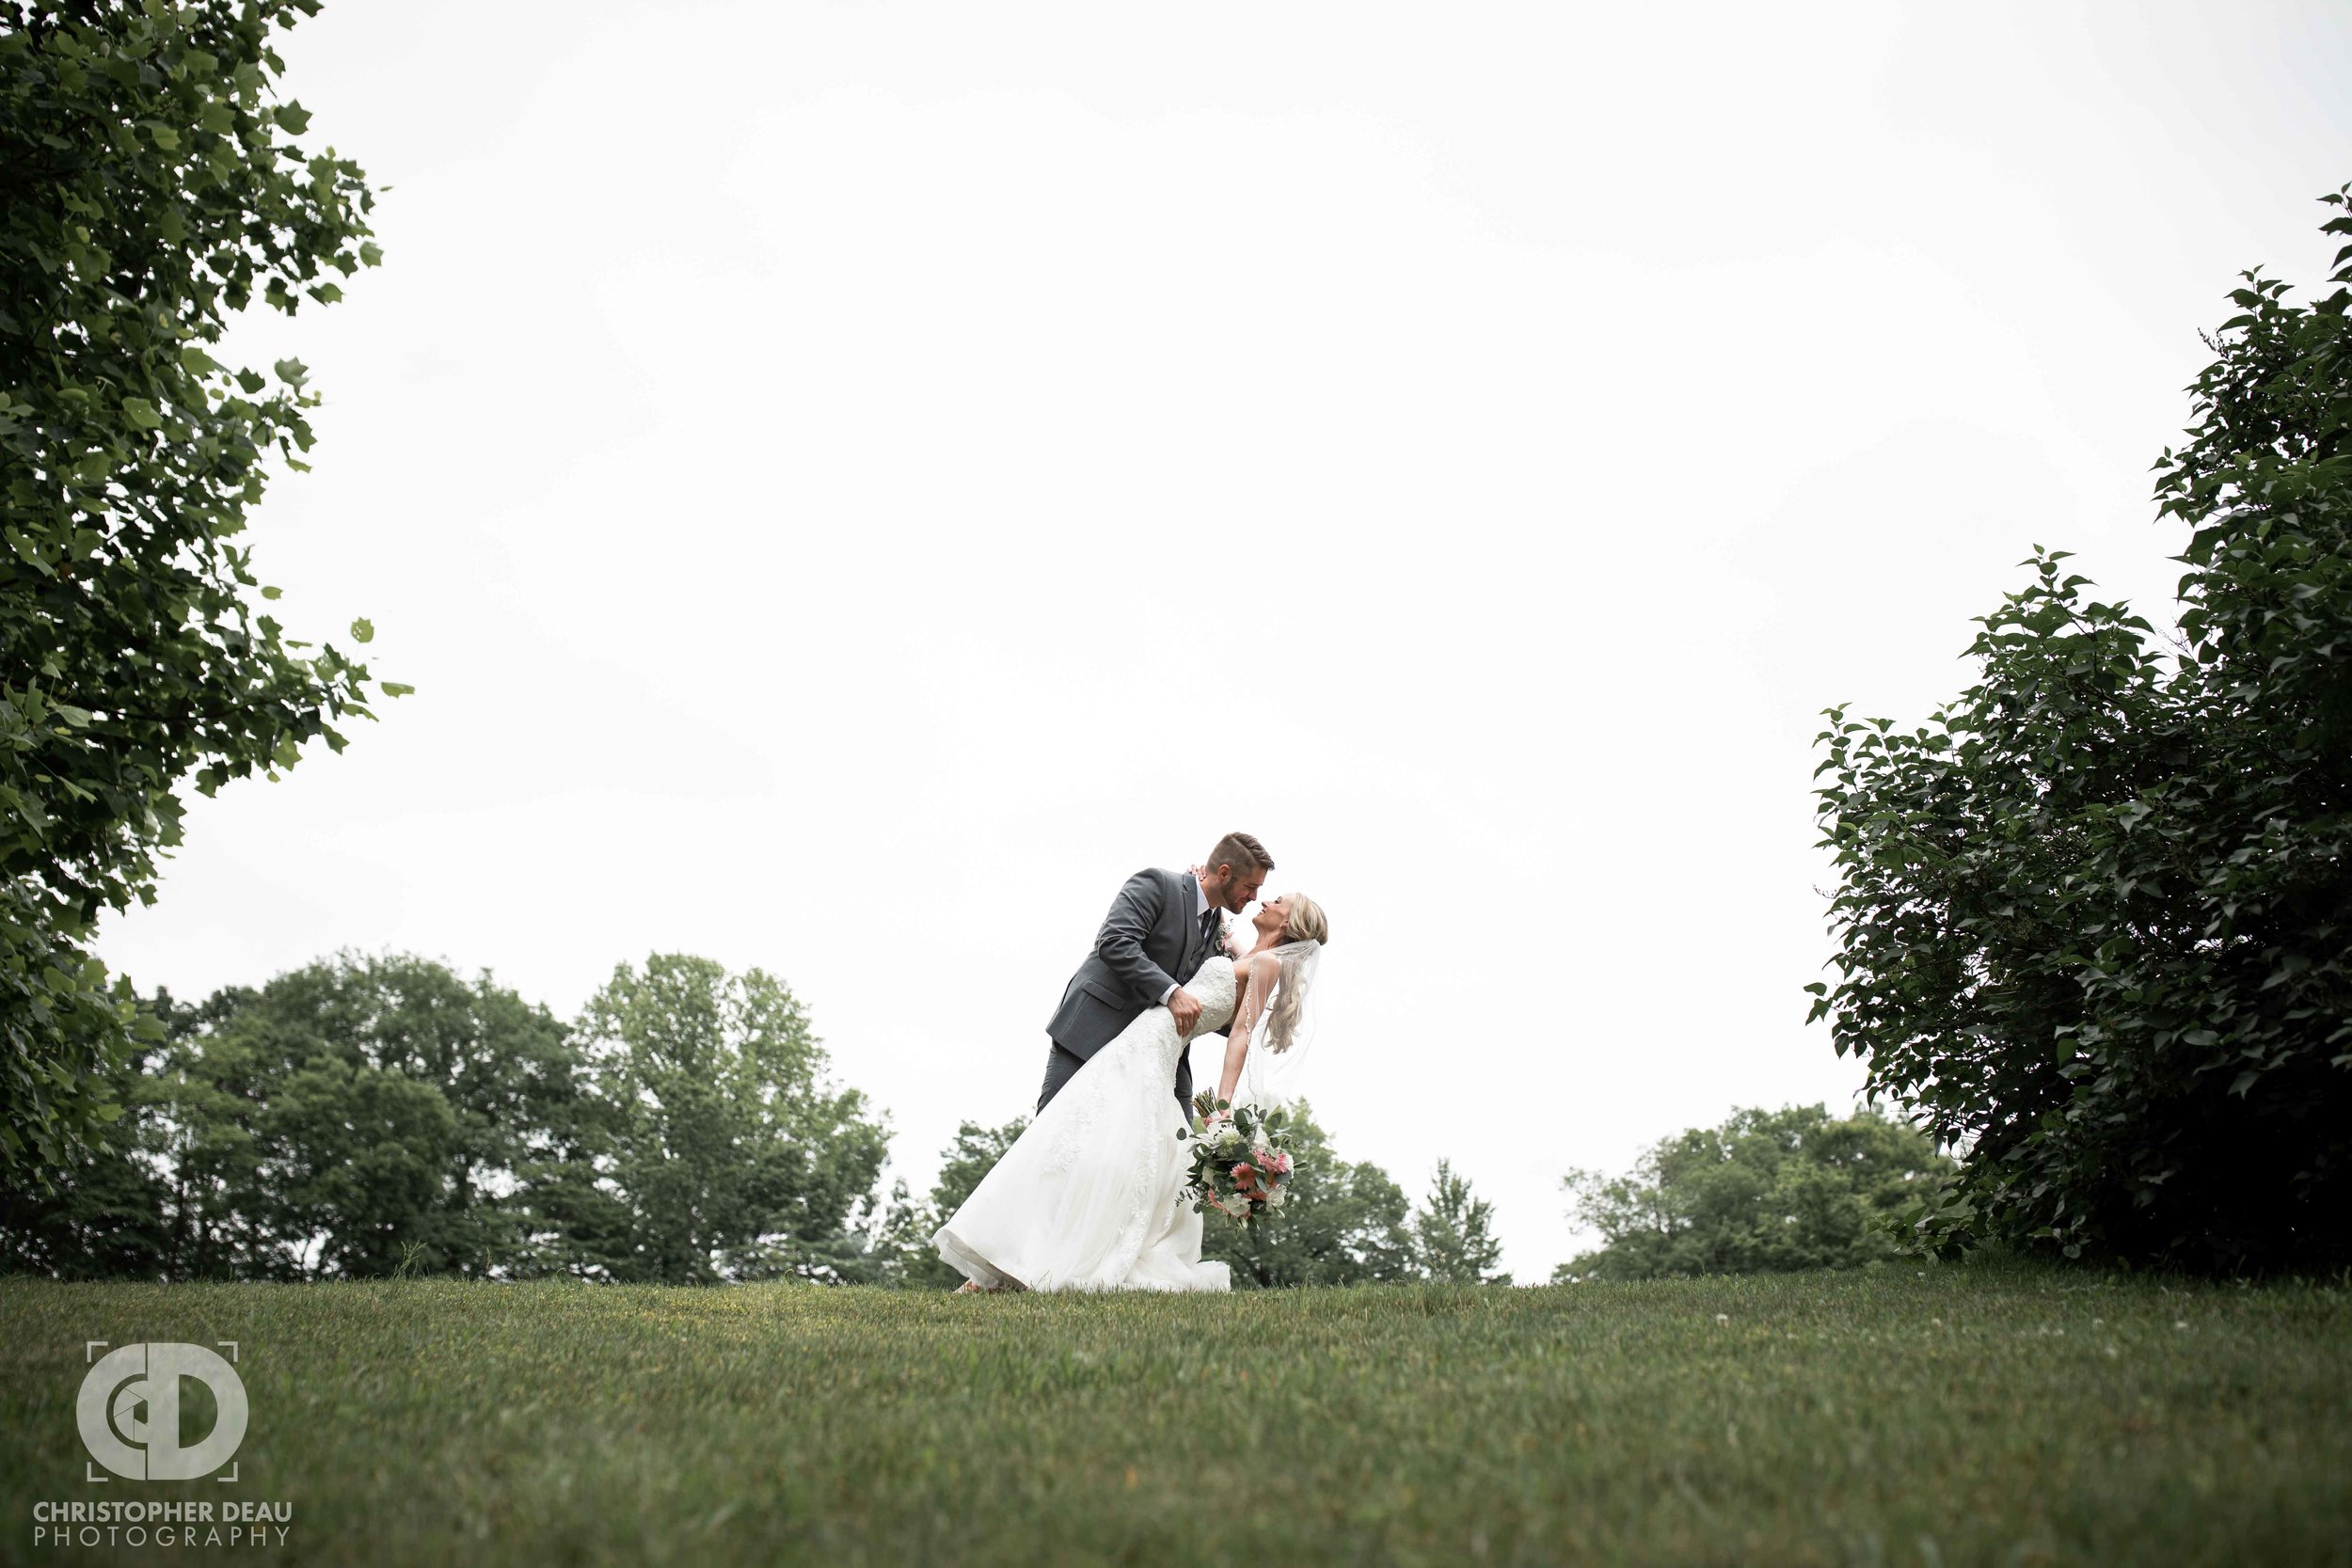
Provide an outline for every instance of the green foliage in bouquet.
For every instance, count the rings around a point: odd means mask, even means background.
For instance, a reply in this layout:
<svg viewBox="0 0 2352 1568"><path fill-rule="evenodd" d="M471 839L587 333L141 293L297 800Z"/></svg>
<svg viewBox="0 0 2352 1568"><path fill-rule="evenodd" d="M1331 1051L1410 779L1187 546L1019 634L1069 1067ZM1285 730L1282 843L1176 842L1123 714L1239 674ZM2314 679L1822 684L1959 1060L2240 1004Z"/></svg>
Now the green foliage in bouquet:
<svg viewBox="0 0 2352 1568"><path fill-rule="evenodd" d="M2160 513L2187 526L2173 647L2126 607L2089 600L2058 551L2036 551L2033 581L1986 618L1971 650L1982 678L1913 733L1830 709L1818 816L1841 877L1832 907L1838 983L1810 986L1838 1051L1866 1060L1870 1088L1915 1108L1937 1141L1966 1155L1953 1187L1912 1210L1917 1242L1945 1252L1989 1238L2076 1257L2227 1272L2342 1266L2352 1259L2352 244L2336 252L2330 294L2297 306L2283 284L2249 272L2192 391L2199 422L2157 464ZM2328 197L2328 233L2351 239L2350 186Z"/></svg>
<svg viewBox="0 0 2352 1568"><path fill-rule="evenodd" d="M297 145L309 114L271 91L282 66L269 37L318 9L316 0L215 0L171 5L0 3L0 1168L58 1169L122 1109L109 1095L139 1015L87 949L100 911L152 898L156 855L178 842L183 782L209 794L227 781L291 767L313 737L342 748L339 720L368 716L365 667L339 651L285 639L237 536L263 494L271 452L294 468L312 443L306 367L288 357L268 376L215 358L230 320L255 299L285 313L342 297L336 279L379 261L365 217L373 198L357 164Z"/></svg>
<svg viewBox="0 0 2352 1568"><path fill-rule="evenodd" d="M1246 1103L1237 1106L1205 1089L1195 1097L1188 1128L1176 1135L1187 1143L1191 1164L1184 1191L1197 1212L1214 1210L1235 1220L1248 1220L1284 1202L1296 1164L1282 1142L1290 1117L1283 1108L1263 1109Z"/></svg>

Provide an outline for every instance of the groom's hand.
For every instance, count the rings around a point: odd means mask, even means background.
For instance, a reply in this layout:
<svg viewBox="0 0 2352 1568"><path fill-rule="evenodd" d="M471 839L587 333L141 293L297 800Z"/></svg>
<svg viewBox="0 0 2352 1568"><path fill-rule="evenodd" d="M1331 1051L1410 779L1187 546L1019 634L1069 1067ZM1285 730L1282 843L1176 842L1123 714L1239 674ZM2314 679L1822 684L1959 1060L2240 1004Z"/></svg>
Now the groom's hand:
<svg viewBox="0 0 2352 1568"><path fill-rule="evenodd" d="M1197 1023L1202 1010L1200 1002L1186 990L1180 988L1169 995L1167 1005L1173 1015L1180 1037L1188 1037Z"/></svg>

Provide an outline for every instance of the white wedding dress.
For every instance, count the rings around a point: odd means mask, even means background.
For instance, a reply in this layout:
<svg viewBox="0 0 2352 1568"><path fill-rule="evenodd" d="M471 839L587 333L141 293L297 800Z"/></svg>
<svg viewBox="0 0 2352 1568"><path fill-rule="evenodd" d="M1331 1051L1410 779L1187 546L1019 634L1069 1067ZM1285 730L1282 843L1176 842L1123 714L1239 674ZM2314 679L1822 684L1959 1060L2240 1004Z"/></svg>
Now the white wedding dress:
<svg viewBox="0 0 2352 1568"><path fill-rule="evenodd" d="M979 1285L1045 1291L1117 1290L1227 1291L1232 1287L1227 1264L1200 1260L1203 1217L1179 1196L1190 1161L1176 1135L1184 1118L1172 1097L1176 1065L1186 1045L1166 1006L1144 1011L1073 1076L933 1238L941 1258ZM1213 956L1184 988L1202 1004L1194 1037L1226 1025L1236 1004L1233 962Z"/></svg>

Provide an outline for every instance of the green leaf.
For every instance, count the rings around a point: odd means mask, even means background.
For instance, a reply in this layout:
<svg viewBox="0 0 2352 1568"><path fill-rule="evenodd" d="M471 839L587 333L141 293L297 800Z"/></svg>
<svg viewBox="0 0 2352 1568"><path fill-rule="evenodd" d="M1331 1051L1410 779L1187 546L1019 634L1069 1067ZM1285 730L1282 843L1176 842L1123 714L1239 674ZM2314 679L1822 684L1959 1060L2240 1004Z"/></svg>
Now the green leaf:
<svg viewBox="0 0 2352 1568"><path fill-rule="evenodd" d="M374 629L371 621L365 618L353 620L350 626L350 633L356 641L364 644L372 641L374 635Z"/></svg>
<svg viewBox="0 0 2352 1568"><path fill-rule="evenodd" d="M130 397L122 400L121 407L124 415L134 426L143 430L159 429L165 421L150 401L142 398Z"/></svg>

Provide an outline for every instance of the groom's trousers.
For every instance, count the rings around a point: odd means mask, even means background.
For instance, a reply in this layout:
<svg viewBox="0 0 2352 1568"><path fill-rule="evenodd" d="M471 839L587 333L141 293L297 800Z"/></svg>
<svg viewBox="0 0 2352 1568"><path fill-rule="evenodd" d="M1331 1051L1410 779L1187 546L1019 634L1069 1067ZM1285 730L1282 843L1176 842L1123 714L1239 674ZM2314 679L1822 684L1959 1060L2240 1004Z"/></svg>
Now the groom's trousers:
<svg viewBox="0 0 2352 1568"><path fill-rule="evenodd" d="M1041 1113L1075 1073L1086 1066L1086 1060L1055 1041L1051 1046L1048 1064L1036 1111Z"/></svg>

